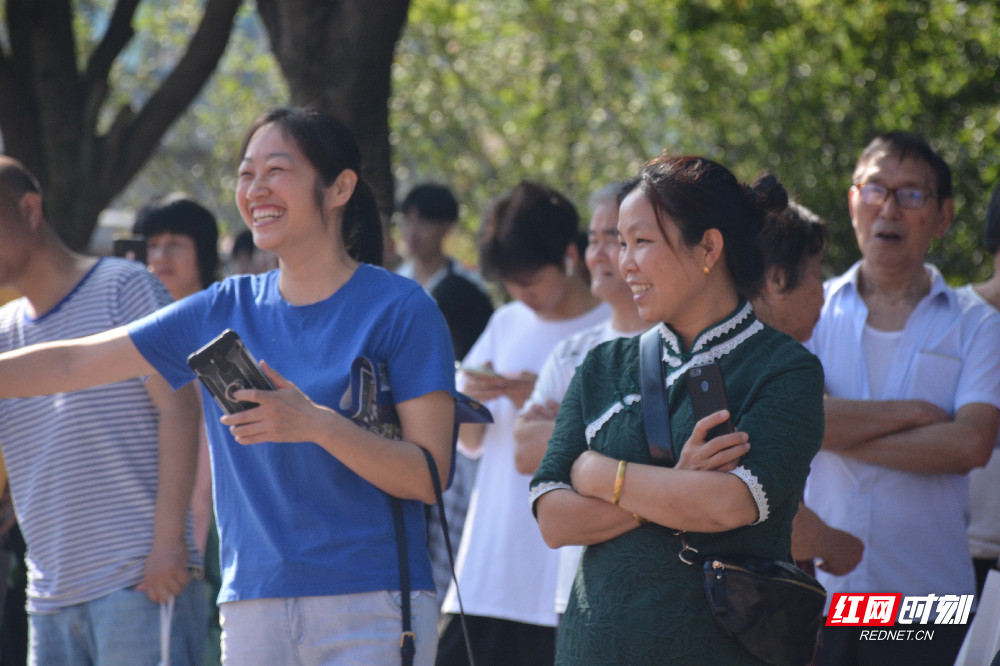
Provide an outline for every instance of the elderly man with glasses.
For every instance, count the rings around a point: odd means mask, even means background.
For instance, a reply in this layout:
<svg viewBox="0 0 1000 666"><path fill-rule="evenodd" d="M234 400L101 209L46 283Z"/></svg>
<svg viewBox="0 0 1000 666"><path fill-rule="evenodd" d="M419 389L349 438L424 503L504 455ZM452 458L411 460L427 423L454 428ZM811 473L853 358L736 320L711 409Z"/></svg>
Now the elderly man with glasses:
<svg viewBox="0 0 1000 666"><path fill-rule="evenodd" d="M874 138L859 158L848 195L849 210L862 258L850 270L825 284L825 305L808 347L821 359L826 375L826 433L821 452L815 458L806 491L806 502L826 523L856 535L866 543L864 558L855 570L839 578L820 571L817 575L832 597L818 664L953 664L966 630L966 624L935 624L940 612L959 610L958 621L966 619L975 587L965 536L969 507L967 472L988 462L1000 422L1000 317L988 307L950 289L937 269L924 262L933 238L942 239L954 215L950 168L920 136L892 131ZM902 599L889 619L900 629L928 629L933 640L867 641L855 622L864 619L868 599L836 599L835 593L902 593Z"/></svg>

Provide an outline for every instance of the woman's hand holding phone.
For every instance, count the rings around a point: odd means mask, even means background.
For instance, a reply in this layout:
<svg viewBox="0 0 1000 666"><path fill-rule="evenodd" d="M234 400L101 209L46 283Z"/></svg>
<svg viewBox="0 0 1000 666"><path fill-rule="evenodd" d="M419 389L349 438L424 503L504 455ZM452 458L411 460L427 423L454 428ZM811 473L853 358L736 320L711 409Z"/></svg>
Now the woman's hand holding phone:
<svg viewBox="0 0 1000 666"><path fill-rule="evenodd" d="M726 409L708 415L697 421L692 433L682 449L675 468L680 469L727 472L736 468L739 464L741 456L749 450L748 434L737 431L706 440L709 431L728 420L730 416Z"/></svg>
<svg viewBox="0 0 1000 666"><path fill-rule="evenodd" d="M281 375L265 362L261 361L260 368L274 386L274 390L240 389L233 392L233 397L238 400L255 403L257 406L245 411L224 415L220 420L230 431L238 443L246 445L267 442L304 442L317 440L316 432L324 429L323 420L334 414L341 418L346 419L330 409L317 405L296 386Z"/></svg>

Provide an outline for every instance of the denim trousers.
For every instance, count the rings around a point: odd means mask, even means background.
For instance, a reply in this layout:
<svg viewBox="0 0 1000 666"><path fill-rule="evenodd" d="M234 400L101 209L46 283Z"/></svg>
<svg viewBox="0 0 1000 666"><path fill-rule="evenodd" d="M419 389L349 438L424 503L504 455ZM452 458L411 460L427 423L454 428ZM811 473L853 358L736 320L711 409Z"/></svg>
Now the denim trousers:
<svg viewBox="0 0 1000 666"><path fill-rule="evenodd" d="M340 595L247 600L221 603L220 610L222 633L222 662L230 666L287 666L352 665L365 666L400 663L401 610L399 592L380 591ZM416 647L415 666L431 666L434 662L437 645L437 602L434 593L414 591L411 595L411 615Z"/></svg>
<svg viewBox="0 0 1000 666"><path fill-rule="evenodd" d="M149 600L145 593L126 588L91 601L63 608L53 613L33 613L29 615L29 665L34 666L92 666L155 666L161 662L161 605ZM170 623L170 666L201 665L205 646L207 614L202 580L193 580L176 599Z"/></svg>

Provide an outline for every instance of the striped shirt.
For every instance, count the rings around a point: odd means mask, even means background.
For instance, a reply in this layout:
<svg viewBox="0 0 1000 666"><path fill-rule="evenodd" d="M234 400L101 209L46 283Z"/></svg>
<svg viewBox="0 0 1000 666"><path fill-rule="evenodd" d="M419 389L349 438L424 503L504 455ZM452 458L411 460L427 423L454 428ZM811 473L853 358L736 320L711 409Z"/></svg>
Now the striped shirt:
<svg viewBox="0 0 1000 666"><path fill-rule="evenodd" d="M141 378L90 389L35 398L0 400L0 437L18 520L28 546L28 611L41 613L92 600L142 581L145 558L151 549L158 474L158 415ZM125 324L170 303L166 289L138 263L107 257L99 261L80 282L55 308L35 320L28 316L26 299L19 299L0 308L0 352L37 343L89 335ZM189 535L188 541L192 565L199 559Z"/></svg>

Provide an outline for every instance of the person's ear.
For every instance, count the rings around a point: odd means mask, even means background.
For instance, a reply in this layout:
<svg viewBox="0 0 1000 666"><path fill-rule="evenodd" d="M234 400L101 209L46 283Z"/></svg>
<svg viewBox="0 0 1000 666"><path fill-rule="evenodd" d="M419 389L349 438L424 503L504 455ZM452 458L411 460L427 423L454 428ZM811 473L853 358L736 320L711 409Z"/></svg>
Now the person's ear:
<svg viewBox="0 0 1000 666"><path fill-rule="evenodd" d="M27 220L32 230L37 230L44 219L44 212L42 198L38 193L29 191L23 194L18 204L18 207L23 219Z"/></svg>
<svg viewBox="0 0 1000 666"><path fill-rule="evenodd" d="M935 237L939 239L943 238L954 216L954 199L950 197L944 199L940 202L941 216L939 221L939 225L935 232Z"/></svg>
<svg viewBox="0 0 1000 666"><path fill-rule="evenodd" d="M765 279L768 290L774 293L781 293L785 291L788 280L788 276L785 270L778 266L772 266L766 269L765 275Z"/></svg>
<svg viewBox="0 0 1000 666"><path fill-rule="evenodd" d="M715 228L710 228L704 232L702 239L700 243L700 247L704 253L704 267L711 271L715 266L723 257L724 239L720 231Z"/></svg>
<svg viewBox="0 0 1000 666"><path fill-rule="evenodd" d="M358 181L358 176L356 172L350 169L343 169L331 185L326 188L326 199L328 207L338 208L347 204L353 194Z"/></svg>
<svg viewBox="0 0 1000 666"><path fill-rule="evenodd" d="M580 259L579 250L575 243L570 243L566 249L564 260L565 274L568 276L572 276L575 272L576 266Z"/></svg>

